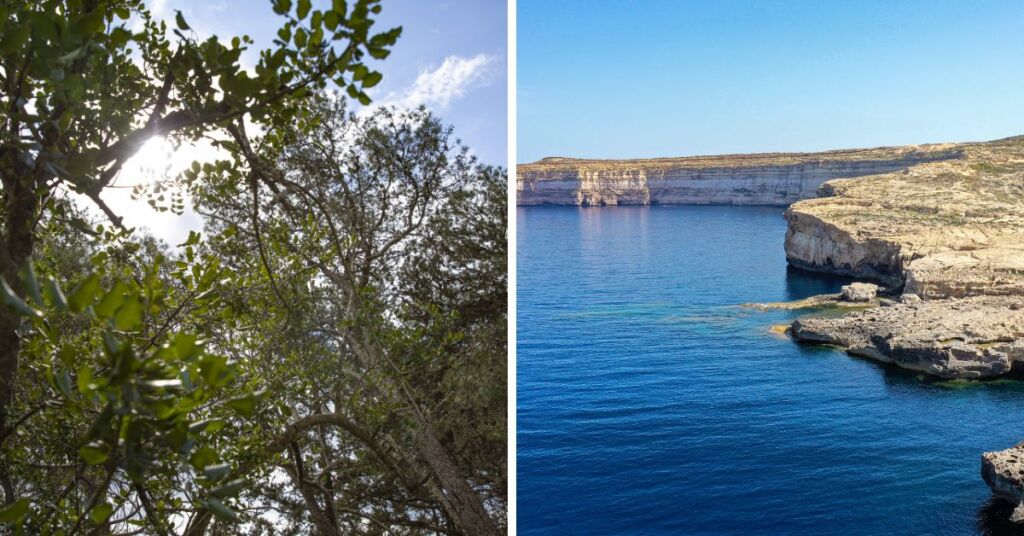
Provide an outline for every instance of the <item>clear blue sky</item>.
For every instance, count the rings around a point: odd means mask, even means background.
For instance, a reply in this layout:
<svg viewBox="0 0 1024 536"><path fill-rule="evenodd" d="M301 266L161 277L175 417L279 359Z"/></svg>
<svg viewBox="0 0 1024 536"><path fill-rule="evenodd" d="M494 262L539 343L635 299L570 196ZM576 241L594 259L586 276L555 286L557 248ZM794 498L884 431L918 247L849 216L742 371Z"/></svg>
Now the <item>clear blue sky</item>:
<svg viewBox="0 0 1024 536"><path fill-rule="evenodd" d="M530 162L545 156L601 157L646 157L768 151L800 151L948 141L986 140L1024 133L1024 1L798 1L738 0L617 2L590 0L517 0L517 161Z"/></svg>
<svg viewBox="0 0 1024 536"><path fill-rule="evenodd" d="M376 28L382 30L401 25L404 30L390 57L376 66L385 76L372 95L379 102L425 104L455 127L455 132L485 163L507 165L507 6L503 0L384 0ZM283 20L273 12L271 0L148 0L147 4L161 17L173 21L174 11L181 10L192 27L202 36L215 34L222 38L246 33L256 41L254 50L269 46ZM314 9L330 6L330 0L313 0Z"/></svg>

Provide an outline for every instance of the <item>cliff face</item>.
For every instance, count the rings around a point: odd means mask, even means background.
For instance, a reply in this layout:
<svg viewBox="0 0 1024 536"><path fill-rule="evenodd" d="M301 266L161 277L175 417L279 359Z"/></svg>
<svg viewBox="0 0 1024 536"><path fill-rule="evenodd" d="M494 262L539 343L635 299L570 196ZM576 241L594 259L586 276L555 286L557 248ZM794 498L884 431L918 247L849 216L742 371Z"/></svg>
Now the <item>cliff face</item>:
<svg viewBox="0 0 1024 536"><path fill-rule="evenodd" d="M900 172L825 182L817 198L796 202L785 212L789 225L784 246L789 262L799 267L875 280L926 299L953 298L980 295L1011 296L1024 295L1024 140L1018 138L963 146L959 158L915 165Z"/></svg>
<svg viewBox="0 0 1024 536"><path fill-rule="evenodd" d="M961 152L957 146L934 145L812 153L736 155L637 160L588 160L551 158L517 167L517 205L571 205L580 206L678 204L769 205L787 206L797 201L815 197L818 188L829 179L858 177L901 170L921 163L956 158Z"/></svg>
<svg viewBox="0 0 1024 536"><path fill-rule="evenodd" d="M822 186L819 197L794 203L785 213L789 224L784 246L789 263L804 268L876 280L890 287L890 294L901 294L898 303L833 318L811 318L794 321L790 332L799 340L842 345L851 353L938 376L950 378L983 378L1003 375L1024 364L1024 238L1024 137L966 145L958 158L915 165L900 172L829 181Z"/></svg>

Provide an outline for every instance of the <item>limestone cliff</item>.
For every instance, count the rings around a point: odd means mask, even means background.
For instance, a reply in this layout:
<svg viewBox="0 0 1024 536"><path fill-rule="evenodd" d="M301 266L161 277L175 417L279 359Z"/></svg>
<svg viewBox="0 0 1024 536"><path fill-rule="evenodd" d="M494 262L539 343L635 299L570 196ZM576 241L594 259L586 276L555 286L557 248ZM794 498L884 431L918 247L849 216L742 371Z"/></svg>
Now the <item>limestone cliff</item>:
<svg viewBox="0 0 1024 536"><path fill-rule="evenodd" d="M793 204L785 214L789 224L784 246L789 261L796 266L875 280L926 299L988 295L1014 296L1024 294L1024 138L1014 138L992 142L961 145L959 157L912 166L900 172L825 182L818 197Z"/></svg>
<svg viewBox="0 0 1024 536"><path fill-rule="evenodd" d="M831 179L857 177L902 170L914 165L960 157L960 147L946 144L806 153L778 153L629 160L590 160L563 158L547 158L535 163L519 165L517 169L517 205L569 205L584 206L670 204L768 205L787 206L799 200L815 197L820 185Z"/></svg>
<svg viewBox="0 0 1024 536"><path fill-rule="evenodd" d="M903 303L835 318L812 318L795 321L790 331L798 340L838 344L852 353L946 378L982 378L1002 375L1024 362L1024 186L1024 138L1011 138L992 142L962 145L959 157L915 165L900 172L829 181L822 186L819 197L794 203L785 213L789 225L784 245L789 263L805 268L875 280L889 286L890 295L899 295Z"/></svg>

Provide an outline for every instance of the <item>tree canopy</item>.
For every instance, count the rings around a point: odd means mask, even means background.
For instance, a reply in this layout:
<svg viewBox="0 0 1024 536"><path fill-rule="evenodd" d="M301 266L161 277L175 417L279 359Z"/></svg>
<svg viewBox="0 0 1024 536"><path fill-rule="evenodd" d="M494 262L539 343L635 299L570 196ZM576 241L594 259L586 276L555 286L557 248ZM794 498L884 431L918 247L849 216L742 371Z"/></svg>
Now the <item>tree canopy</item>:
<svg viewBox="0 0 1024 536"><path fill-rule="evenodd" d="M3 190L0 239L0 430L0 521L20 533L195 534L496 534L504 531L506 504L506 171L478 164L429 111L367 108L355 115L346 108L347 98L368 104L367 90L382 79L364 60L386 58L402 30L373 31L378 0L312 5L309 0L275 0L267 7L281 16L282 26L253 69L242 68L241 53L256 44L247 36L199 40L179 12L170 29L138 0L6 1L0 9L0 178ZM121 218L99 197L142 143L158 134L182 142L211 139L223 156L215 162L196 162L176 182L206 221L204 231L170 247L123 226ZM72 193L86 197L104 216L98 219L73 200Z"/></svg>

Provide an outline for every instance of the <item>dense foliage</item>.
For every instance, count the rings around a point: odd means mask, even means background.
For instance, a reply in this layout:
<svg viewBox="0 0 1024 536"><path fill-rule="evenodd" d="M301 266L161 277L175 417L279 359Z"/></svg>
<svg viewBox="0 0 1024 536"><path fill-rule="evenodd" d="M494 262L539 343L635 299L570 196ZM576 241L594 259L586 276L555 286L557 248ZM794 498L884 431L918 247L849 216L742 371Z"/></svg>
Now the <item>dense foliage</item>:
<svg viewBox="0 0 1024 536"><path fill-rule="evenodd" d="M382 60L401 31L371 32L377 1L334 2L329 9L315 11L308 0L271 2L284 23L272 48L262 51L253 75L238 64L249 37L196 41L181 13L170 31L136 0L4 2L0 10L0 120L0 176L3 188L0 284L0 522L21 533L202 534L494 534L504 530L506 502L505 396L506 218L504 171L479 165L426 110L347 112L343 98L320 91L332 82L362 103L381 76L362 63L365 54ZM196 164L181 177L172 208L180 210L185 191L206 219L206 230L171 248L125 228L99 195L141 144L155 134L181 141L214 139L224 159ZM105 214L107 221L94 221L71 198L81 193Z"/></svg>

